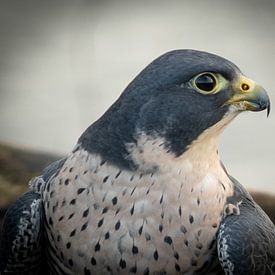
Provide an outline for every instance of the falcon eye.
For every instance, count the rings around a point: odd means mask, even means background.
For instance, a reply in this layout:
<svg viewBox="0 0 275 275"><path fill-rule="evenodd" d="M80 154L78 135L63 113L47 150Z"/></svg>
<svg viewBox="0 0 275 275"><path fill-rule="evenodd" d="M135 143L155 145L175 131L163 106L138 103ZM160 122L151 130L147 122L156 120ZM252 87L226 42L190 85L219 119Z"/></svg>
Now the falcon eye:
<svg viewBox="0 0 275 275"><path fill-rule="evenodd" d="M195 86L200 92L205 93L210 93L214 91L217 85L217 80L215 76L213 74L209 73L205 73L198 75L194 80L194 84Z"/></svg>

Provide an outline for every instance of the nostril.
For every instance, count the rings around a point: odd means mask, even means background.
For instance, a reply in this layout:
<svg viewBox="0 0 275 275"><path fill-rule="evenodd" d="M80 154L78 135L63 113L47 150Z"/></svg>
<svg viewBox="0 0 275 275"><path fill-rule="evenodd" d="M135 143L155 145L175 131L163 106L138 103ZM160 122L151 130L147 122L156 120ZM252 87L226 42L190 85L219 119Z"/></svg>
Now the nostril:
<svg viewBox="0 0 275 275"><path fill-rule="evenodd" d="M247 91L251 88L250 87L247 83L243 83L241 86L241 88L243 91Z"/></svg>

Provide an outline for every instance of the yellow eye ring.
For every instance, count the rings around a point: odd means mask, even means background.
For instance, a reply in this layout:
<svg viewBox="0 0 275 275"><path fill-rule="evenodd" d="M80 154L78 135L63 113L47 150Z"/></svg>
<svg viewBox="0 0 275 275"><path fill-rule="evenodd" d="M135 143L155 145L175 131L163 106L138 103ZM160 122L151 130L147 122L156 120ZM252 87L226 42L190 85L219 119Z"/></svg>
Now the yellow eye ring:
<svg viewBox="0 0 275 275"><path fill-rule="evenodd" d="M210 94L216 92L218 84L218 80L216 76L213 73L209 72L205 72L196 76L193 81L193 86L201 93L206 94Z"/></svg>

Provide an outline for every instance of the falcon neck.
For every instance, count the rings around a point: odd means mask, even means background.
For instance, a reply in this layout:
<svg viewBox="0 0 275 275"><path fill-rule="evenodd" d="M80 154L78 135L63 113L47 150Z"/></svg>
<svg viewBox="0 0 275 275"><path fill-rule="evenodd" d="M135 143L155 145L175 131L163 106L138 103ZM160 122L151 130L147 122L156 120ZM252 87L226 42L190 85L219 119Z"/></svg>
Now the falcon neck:
<svg viewBox="0 0 275 275"><path fill-rule="evenodd" d="M203 173L203 171L209 171L213 166L213 169L220 165L220 160L218 152L219 136L204 135L192 143L182 155L178 157L166 147L166 141L162 138L153 138L143 133L139 135L137 143L128 144L127 148L129 156L139 171L146 173L154 172L156 170L163 171L167 171L175 167L179 169L187 172L194 169L199 173Z"/></svg>
<svg viewBox="0 0 275 275"><path fill-rule="evenodd" d="M195 167L207 166L218 165L219 161L218 148L220 136L226 125L237 115L234 112L227 114L217 123L205 130L190 142L185 147L180 154L173 150L173 140L167 140L161 135L154 134L154 136L144 132L138 132L134 125L136 120L119 115L113 120L111 114L116 114L117 105L113 105L110 109L104 116L89 127L79 139L79 143L80 147L89 152L97 154L104 160L109 162L120 168L134 171L139 170L146 172L151 172L165 166L169 163L173 165L182 163L188 160ZM183 134L188 137L190 134L188 131ZM177 140L182 139L179 133Z"/></svg>

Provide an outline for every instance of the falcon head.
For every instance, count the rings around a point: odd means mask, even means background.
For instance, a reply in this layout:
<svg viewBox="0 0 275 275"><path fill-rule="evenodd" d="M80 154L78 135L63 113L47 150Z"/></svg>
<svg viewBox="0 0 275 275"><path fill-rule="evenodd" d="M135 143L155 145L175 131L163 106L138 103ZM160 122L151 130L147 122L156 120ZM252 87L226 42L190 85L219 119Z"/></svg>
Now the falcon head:
<svg viewBox="0 0 275 275"><path fill-rule="evenodd" d="M133 148L138 149L142 155L145 144L150 140L150 147L157 143L175 158L182 156L192 145L208 132L208 139L202 139L206 142L214 136L218 136L225 126L238 114L243 111L260 111L266 109L268 115L270 110L270 102L266 91L257 83L243 75L239 68L231 62L214 54L193 50L175 50L162 55L150 64L132 81L119 98L100 119L90 126L79 139L80 146L90 152L99 154L103 158L117 165L130 169L137 169L138 161L132 156Z"/></svg>

